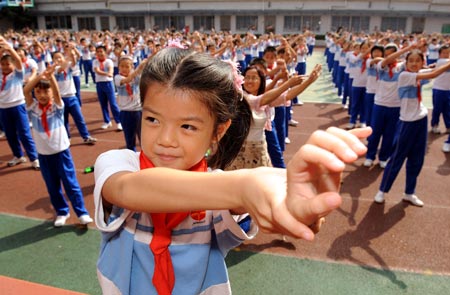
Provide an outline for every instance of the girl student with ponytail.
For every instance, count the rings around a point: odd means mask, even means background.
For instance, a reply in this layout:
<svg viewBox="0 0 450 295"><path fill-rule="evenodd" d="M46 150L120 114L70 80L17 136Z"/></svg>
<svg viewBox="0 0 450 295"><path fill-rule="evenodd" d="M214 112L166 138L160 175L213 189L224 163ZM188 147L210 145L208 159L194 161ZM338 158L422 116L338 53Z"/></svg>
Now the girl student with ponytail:
<svg viewBox="0 0 450 295"><path fill-rule="evenodd" d="M95 221L103 236L97 268L99 281L104 294L232 294L224 259L228 251L256 234L259 227L268 232L276 232L312 241L322 217L340 205L341 201L338 191L341 173L347 164L354 161L367 150L359 139L370 135L370 129L355 129L350 132L335 128L314 132L307 142L294 156L287 169L263 167L230 171L221 171L233 161L247 136L251 123L252 113L241 87L242 78L233 66L206 54L179 48L168 47L155 54L146 64L140 79L140 94L142 103L141 146L140 154L128 149L108 151L100 155L95 164Z"/></svg>
<svg viewBox="0 0 450 295"><path fill-rule="evenodd" d="M425 65L425 58L423 53L419 49L414 49L406 55L406 70L401 73L398 78L398 94L401 102L399 124L397 125L396 138L392 155L385 168L379 190L375 196L374 201L378 203L383 203L385 193L389 192L401 168L406 160L406 181L403 201L407 201L416 206L423 206L424 202L415 195L415 190L418 176L423 165L427 144L427 129L428 121L427 117L428 111L422 102L422 91L421 86L428 80L436 77L450 69L450 62L448 62L438 68L431 70L420 71Z"/></svg>

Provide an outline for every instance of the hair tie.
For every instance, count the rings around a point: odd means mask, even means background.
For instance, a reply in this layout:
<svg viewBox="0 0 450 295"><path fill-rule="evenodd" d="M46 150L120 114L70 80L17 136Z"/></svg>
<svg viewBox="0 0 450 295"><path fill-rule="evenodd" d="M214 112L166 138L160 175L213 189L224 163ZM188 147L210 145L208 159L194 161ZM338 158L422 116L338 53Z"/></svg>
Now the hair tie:
<svg viewBox="0 0 450 295"><path fill-rule="evenodd" d="M169 40L168 42L168 46L166 47L173 48L185 49L187 48L183 45L177 40Z"/></svg>

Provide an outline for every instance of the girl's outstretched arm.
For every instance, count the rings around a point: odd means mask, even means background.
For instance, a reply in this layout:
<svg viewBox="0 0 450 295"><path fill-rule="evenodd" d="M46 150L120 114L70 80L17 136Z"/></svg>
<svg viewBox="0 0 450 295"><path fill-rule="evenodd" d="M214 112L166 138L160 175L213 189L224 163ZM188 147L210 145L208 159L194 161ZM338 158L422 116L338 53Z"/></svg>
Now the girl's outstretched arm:
<svg viewBox="0 0 450 295"><path fill-rule="evenodd" d="M309 226L340 205L341 199L338 193L341 173L345 167L345 163L352 163L367 150L359 140L370 135L371 128L357 129L346 131L331 126L327 131L317 131L313 133L307 143L296 153L287 170L267 167L229 171L221 173L202 173L162 168L147 169L134 172L119 172L109 177L104 183L101 192L105 206L111 204L134 211L151 213L166 212L179 212L197 210L221 210L228 209L236 213L248 212L262 229L267 232L276 232L312 241L314 235Z"/></svg>

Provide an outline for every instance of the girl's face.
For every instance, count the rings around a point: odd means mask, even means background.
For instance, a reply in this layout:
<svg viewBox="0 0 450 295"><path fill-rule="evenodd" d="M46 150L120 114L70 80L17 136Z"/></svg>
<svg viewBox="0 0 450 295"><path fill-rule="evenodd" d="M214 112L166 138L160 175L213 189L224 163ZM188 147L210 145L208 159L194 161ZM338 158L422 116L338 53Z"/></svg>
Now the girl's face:
<svg viewBox="0 0 450 295"><path fill-rule="evenodd" d="M376 58L383 57L383 52L380 50L373 50L372 55L373 58Z"/></svg>
<svg viewBox="0 0 450 295"><path fill-rule="evenodd" d="M249 93L253 95L257 95L261 82L260 78L256 69L250 69L245 73L244 80L244 89Z"/></svg>
<svg viewBox="0 0 450 295"><path fill-rule="evenodd" d="M188 91L170 88L163 84L154 82L148 87L145 97L142 113L141 138L141 147L145 154L153 163L157 167L166 167L181 170L187 170L197 164L204 157L205 153L215 141L214 132L215 119L211 115L207 107ZM218 134L222 134L223 125L218 126Z"/></svg>
<svg viewBox="0 0 450 295"><path fill-rule="evenodd" d="M52 89L50 88L45 88L47 89L37 87L34 89L34 93L37 100L41 105L46 106L52 98L53 96Z"/></svg>
<svg viewBox="0 0 450 295"><path fill-rule="evenodd" d="M53 55L53 62L58 65L61 65L64 61L65 59L63 54L58 52Z"/></svg>
<svg viewBox="0 0 450 295"><path fill-rule="evenodd" d="M5 75L7 75L14 71L15 68L14 64L10 61L6 59L4 60L2 60L0 64L1 66L2 73Z"/></svg>
<svg viewBox="0 0 450 295"><path fill-rule="evenodd" d="M131 60L126 59L121 61L120 60L119 67L119 73L123 76L127 77L131 72L133 68L133 64Z"/></svg>
<svg viewBox="0 0 450 295"><path fill-rule="evenodd" d="M415 53L413 53L409 55L407 60L406 63L406 67L408 71L416 73L417 72L423 67L423 62L424 62L422 58L419 54Z"/></svg>

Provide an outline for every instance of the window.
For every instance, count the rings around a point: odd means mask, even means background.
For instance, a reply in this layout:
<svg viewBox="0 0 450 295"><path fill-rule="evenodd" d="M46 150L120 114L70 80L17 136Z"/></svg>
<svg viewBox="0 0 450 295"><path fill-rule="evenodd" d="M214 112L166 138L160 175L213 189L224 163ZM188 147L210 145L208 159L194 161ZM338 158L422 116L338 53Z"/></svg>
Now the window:
<svg viewBox="0 0 450 295"><path fill-rule="evenodd" d="M343 28L344 30L348 30L352 32L357 32L368 31L369 29L370 16L332 16L332 30L336 32L339 28Z"/></svg>
<svg viewBox="0 0 450 295"><path fill-rule="evenodd" d="M168 28L171 29L178 30L182 30L185 26L185 20L184 16L156 16L154 17L155 21L155 25L156 29L160 30L164 30Z"/></svg>
<svg viewBox="0 0 450 295"><path fill-rule="evenodd" d="M46 29L72 29L71 15L68 16L45 16L45 23Z"/></svg>
<svg viewBox="0 0 450 295"><path fill-rule="evenodd" d="M308 16L295 15L291 16L285 16L284 19L284 31L296 31L300 32L305 30L320 31L320 23L321 19L320 16Z"/></svg>
<svg viewBox="0 0 450 295"><path fill-rule="evenodd" d="M109 17L107 16L104 16L100 17L100 22L101 30L110 30L110 26Z"/></svg>
<svg viewBox="0 0 450 295"><path fill-rule="evenodd" d="M194 16L194 30L206 30L210 31L214 26L214 16Z"/></svg>
<svg viewBox="0 0 450 295"><path fill-rule="evenodd" d="M423 17L416 17L412 18L412 33L421 33L424 31L425 23L425 18Z"/></svg>
<svg viewBox="0 0 450 295"><path fill-rule="evenodd" d="M258 16L252 15L243 15L239 16L236 16L236 30L241 31L255 30L254 31L258 30Z"/></svg>
<svg viewBox="0 0 450 295"><path fill-rule="evenodd" d="M132 28L140 30L144 30L145 28L145 21L144 16L117 16L116 19L116 23L119 29L122 30L128 30Z"/></svg>
<svg viewBox="0 0 450 295"><path fill-rule="evenodd" d="M95 18L93 17L78 17L77 21L78 23L78 29L81 30L94 30L96 29L95 22Z"/></svg>
<svg viewBox="0 0 450 295"><path fill-rule="evenodd" d="M385 31L389 30L394 31L403 31L404 33L406 26L406 17L382 17L381 26L381 31Z"/></svg>
<svg viewBox="0 0 450 295"><path fill-rule="evenodd" d="M231 29L231 16L225 15L221 16L220 17L220 30L226 31L230 31Z"/></svg>

